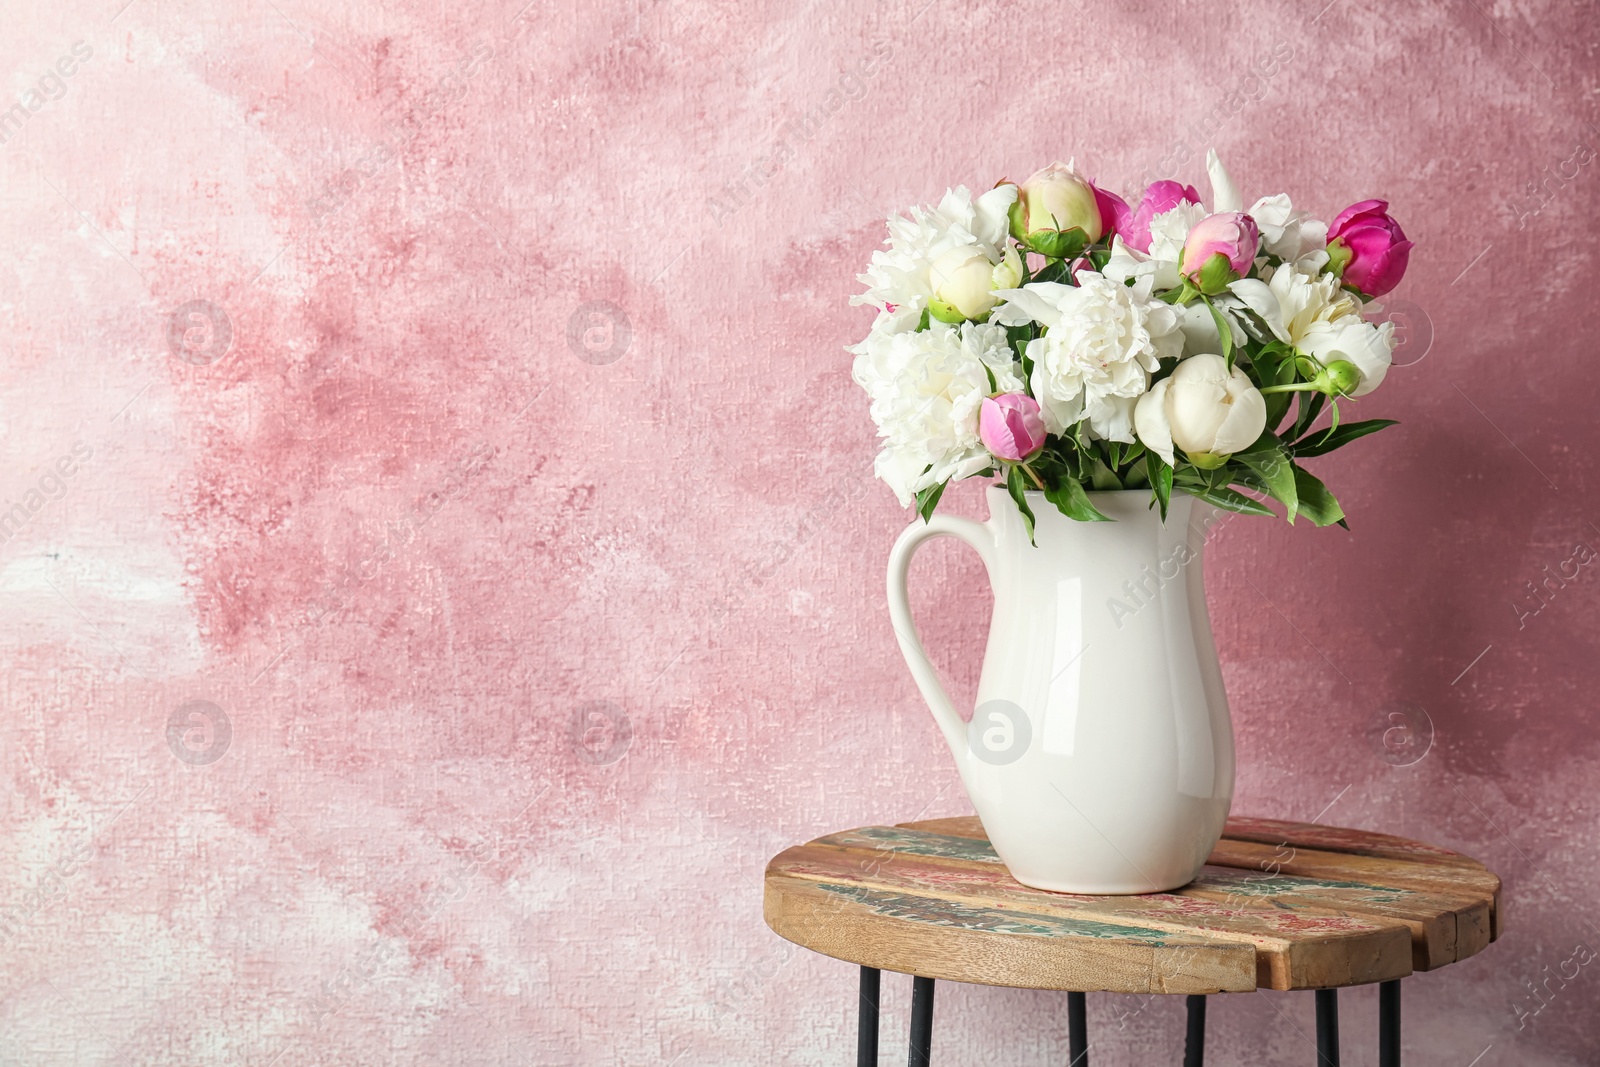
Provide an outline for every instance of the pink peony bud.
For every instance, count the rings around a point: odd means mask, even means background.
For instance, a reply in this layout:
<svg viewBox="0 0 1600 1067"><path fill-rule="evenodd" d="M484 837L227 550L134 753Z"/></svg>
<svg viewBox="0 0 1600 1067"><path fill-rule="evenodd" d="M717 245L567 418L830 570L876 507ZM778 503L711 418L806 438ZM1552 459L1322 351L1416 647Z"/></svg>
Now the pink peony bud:
<svg viewBox="0 0 1600 1067"><path fill-rule="evenodd" d="M1335 217L1328 231L1330 261L1338 271L1342 266L1342 280L1369 296L1380 296L1392 290L1403 277L1414 242L1407 240L1400 226L1387 212L1387 201L1372 198L1352 205Z"/></svg>
<svg viewBox="0 0 1600 1067"><path fill-rule="evenodd" d="M1248 272L1253 262L1259 243L1259 230L1254 220L1247 214L1240 212L1226 212L1206 216L1189 231L1181 257L1181 273L1209 296L1221 292L1229 281Z"/></svg>
<svg viewBox="0 0 1600 1067"><path fill-rule="evenodd" d="M1039 452L1045 445L1046 431L1037 400L1023 393L1008 393L982 399L979 419L979 437L987 449L997 458L1013 462L1025 461Z"/></svg>
<svg viewBox="0 0 1600 1067"><path fill-rule="evenodd" d="M1137 207L1131 210L1125 218L1118 218L1117 232L1129 247L1143 253L1148 253L1151 241L1150 224L1153 218L1168 211L1182 203L1201 203L1200 198L1193 186L1186 186L1170 180L1162 180L1150 184L1145 191Z"/></svg>

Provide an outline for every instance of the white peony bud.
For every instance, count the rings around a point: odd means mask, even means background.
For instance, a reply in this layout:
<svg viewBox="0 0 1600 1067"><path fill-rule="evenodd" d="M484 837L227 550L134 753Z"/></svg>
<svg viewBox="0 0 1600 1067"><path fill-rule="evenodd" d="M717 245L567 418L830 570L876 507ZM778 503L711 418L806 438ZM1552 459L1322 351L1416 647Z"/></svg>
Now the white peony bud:
<svg viewBox="0 0 1600 1067"><path fill-rule="evenodd" d="M1001 262L995 265L992 272L992 285L995 290L1003 290L1016 288L1021 284L1024 272L1022 259L1015 246L1007 246Z"/></svg>
<svg viewBox="0 0 1600 1067"><path fill-rule="evenodd" d="M1223 356L1206 353L1183 359L1169 377L1157 383L1137 401L1133 423L1139 440L1171 465L1174 461L1174 446L1182 449L1197 466L1218 467L1228 456L1249 446L1260 436L1266 425L1265 398L1240 368L1229 370Z"/></svg>
<svg viewBox="0 0 1600 1067"><path fill-rule="evenodd" d="M930 280L933 290L930 310L933 316L942 321L980 320L987 316L997 302L993 291L998 288L1014 288L1021 278L1021 261L1015 250L1010 250L999 265L992 263L986 253L977 245L965 245L948 250L936 257L930 265Z"/></svg>
<svg viewBox="0 0 1600 1067"><path fill-rule="evenodd" d="M1114 220L1104 219L1093 184L1077 173L1074 164L1056 162L1037 171L1021 185L1013 222L1013 236L1023 239L1039 233L1080 229L1089 243L1100 239Z"/></svg>

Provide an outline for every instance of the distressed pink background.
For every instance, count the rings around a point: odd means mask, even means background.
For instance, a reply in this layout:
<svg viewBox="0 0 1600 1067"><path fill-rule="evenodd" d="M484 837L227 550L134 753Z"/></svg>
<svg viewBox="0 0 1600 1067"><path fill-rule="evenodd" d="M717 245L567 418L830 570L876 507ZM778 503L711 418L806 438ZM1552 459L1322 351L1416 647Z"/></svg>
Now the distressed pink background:
<svg viewBox="0 0 1600 1067"><path fill-rule="evenodd" d="M1325 216L1366 195L1387 195L1419 246L1394 305L1407 317L1401 367L1360 412L1405 424L1319 467L1352 514L1353 533L1235 521L1213 545L1208 580L1241 749L1238 811L1384 829L1464 849L1503 873L1509 935L1481 957L1407 983L1407 1040L1418 1064L1594 1064L1600 979L1590 967L1538 1003L1527 987L1598 936L1588 916L1600 870L1594 693L1600 580L1585 566L1536 613L1526 584L1597 544L1595 294L1597 29L1586 5L1546 2L1115 4L1093 0L707 5L697 0L457 8L375 2L103 0L9 10L0 109L31 101L1 149L4 500L24 502L76 443L90 453L0 548L6 707L0 770L0 1064L840 1064L852 1057L854 969L789 947L761 924L759 878L770 853L833 828L967 810L950 761L894 650L881 593L883 558L905 516L870 475L873 433L842 349L870 319L845 301L889 211L1073 154L1116 188L1164 170L1198 182L1205 144L1218 146L1247 196L1284 189ZM944 984L934 1030L937 1063L1065 1062L1061 996ZM942 543L919 564L920 618L958 689L973 689L987 605L977 562ZM1213 1002L1214 1063L1312 1062L1310 997L1269 994ZM1096 1064L1177 1062L1182 1004L1090 997ZM1374 1063L1375 994L1344 996L1346 1064ZM886 981L885 1063L901 1058L910 980ZM233 733L220 759L220 735L168 722L193 699L223 708ZM93 53L58 82L46 74L81 41ZM233 330L225 352L204 326L208 307ZM950 495L956 511L982 508L972 486Z"/></svg>

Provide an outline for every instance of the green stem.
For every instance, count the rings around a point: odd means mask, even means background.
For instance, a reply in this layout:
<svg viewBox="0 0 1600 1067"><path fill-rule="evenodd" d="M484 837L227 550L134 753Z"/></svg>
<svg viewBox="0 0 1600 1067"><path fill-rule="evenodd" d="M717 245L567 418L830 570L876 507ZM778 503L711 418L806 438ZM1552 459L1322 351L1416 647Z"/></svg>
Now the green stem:
<svg viewBox="0 0 1600 1067"><path fill-rule="evenodd" d="M1038 476L1027 463L1018 464L1024 472L1033 480L1035 484L1041 491L1045 491L1045 486Z"/></svg>
<svg viewBox="0 0 1600 1067"><path fill-rule="evenodd" d="M1315 383L1307 382L1305 383L1277 385L1264 387L1259 390L1263 395L1284 392L1313 391L1322 391Z"/></svg>

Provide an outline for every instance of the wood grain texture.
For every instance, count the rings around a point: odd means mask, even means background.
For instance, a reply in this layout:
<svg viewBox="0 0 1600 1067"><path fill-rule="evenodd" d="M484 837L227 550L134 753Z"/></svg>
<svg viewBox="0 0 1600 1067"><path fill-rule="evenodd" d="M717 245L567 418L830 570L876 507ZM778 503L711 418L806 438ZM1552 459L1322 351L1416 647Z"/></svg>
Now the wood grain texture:
<svg viewBox="0 0 1600 1067"><path fill-rule="evenodd" d="M768 869L764 913L768 925L783 937L826 955L864 965L940 979L1016 987L1126 992L1207 993L1250 990L1255 987L1256 957L1249 945L1131 926L1115 926L1054 915L1000 909L788 877Z"/></svg>
<svg viewBox="0 0 1600 1067"><path fill-rule="evenodd" d="M974 816L853 829L785 850L767 866L765 912L769 927L795 943L850 962L936 978L1009 986L1142 993L1181 993L1336 987L1380 981L1442 966L1481 950L1495 936L1499 880L1479 863L1445 849L1367 831L1261 819L1235 818L1199 878L1176 892L1135 896L1093 896L1057 893L1025 887L1011 878Z"/></svg>
<svg viewBox="0 0 1600 1067"><path fill-rule="evenodd" d="M1290 844L1299 847L1424 863L1435 863L1484 869L1478 861L1444 848L1376 832L1296 822L1239 816L1233 816L1227 822L1223 836L1228 839L1273 844Z"/></svg>

